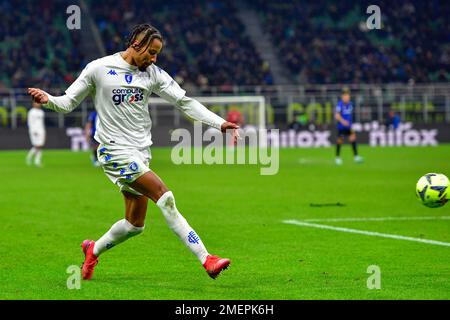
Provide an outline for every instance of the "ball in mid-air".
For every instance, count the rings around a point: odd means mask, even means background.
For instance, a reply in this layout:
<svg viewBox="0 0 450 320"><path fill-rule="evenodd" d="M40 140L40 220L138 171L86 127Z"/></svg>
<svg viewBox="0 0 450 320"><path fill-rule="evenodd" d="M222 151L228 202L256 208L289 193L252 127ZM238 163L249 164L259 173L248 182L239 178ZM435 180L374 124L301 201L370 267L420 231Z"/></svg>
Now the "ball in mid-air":
<svg viewBox="0 0 450 320"><path fill-rule="evenodd" d="M444 174L434 173L428 173L421 177L417 183L416 188L416 194L419 200L426 206L432 208L440 207L444 205L449 199L448 186L449 188L449 180Z"/></svg>

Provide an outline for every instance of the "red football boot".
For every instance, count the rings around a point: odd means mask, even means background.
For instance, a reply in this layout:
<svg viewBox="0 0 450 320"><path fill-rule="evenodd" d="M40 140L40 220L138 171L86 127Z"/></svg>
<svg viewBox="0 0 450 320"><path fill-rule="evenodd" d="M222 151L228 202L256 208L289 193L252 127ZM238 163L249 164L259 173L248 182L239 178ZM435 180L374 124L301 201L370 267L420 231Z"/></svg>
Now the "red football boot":
<svg viewBox="0 0 450 320"><path fill-rule="evenodd" d="M82 278L85 280L89 280L92 278L94 271L95 266L98 264L98 257L94 255L93 251L95 243L95 241L91 240L84 240L82 244L81 245L83 251L85 255L85 259L82 266Z"/></svg>
<svg viewBox="0 0 450 320"><path fill-rule="evenodd" d="M225 258L221 258L213 255L208 255L204 264L203 265L206 270L206 271L211 278L215 279L221 272L223 270L227 269L231 262L230 259Z"/></svg>

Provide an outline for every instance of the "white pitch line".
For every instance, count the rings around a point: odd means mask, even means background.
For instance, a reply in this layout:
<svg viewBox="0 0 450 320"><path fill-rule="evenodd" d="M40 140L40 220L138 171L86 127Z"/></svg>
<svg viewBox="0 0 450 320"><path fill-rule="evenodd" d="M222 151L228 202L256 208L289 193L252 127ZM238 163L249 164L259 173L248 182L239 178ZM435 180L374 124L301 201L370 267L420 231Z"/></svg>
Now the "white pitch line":
<svg viewBox="0 0 450 320"><path fill-rule="evenodd" d="M450 247L450 243L432 240L396 235L367 231L345 228L332 226L312 223L302 221L294 220L284 220L283 223L296 225L317 228L321 229L325 229L350 233L360 234L385 238L389 238L399 240L403 240L430 244Z"/></svg>
<svg viewBox="0 0 450 320"><path fill-rule="evenodd" d="M346 218L332 218L310 219L305 219L302 221L313 222L330 222L361 221L403 221L426 220L450 220L450 216L418 216L414 217L378 217Z"/></svg>

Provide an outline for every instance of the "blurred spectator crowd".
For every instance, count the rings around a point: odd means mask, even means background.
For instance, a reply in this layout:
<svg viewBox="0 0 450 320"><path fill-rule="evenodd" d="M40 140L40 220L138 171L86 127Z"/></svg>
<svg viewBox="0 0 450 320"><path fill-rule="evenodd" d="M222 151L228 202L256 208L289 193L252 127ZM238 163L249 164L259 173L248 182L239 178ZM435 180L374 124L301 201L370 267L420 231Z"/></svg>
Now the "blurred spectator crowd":
<svg viewBox="0 0 450 320"><path fill-rule="evenodd" d="M46 87L58 87L72 82L86 63L80 46L81 38L81 31L75 31L69 32L66 26L66 8L75 1L61 0L57 1L45 0L1 0L0 5L0 88L37 86Z"/></svg>
<svg viewBox="0 0 450 320"><path fill-rule="evenodd" d="M284 1L246 0L246 3L258 12L266 31L270 33L274 46L278 48L279 58L291 72L298 76L299 83L375 83L398 82L450 82L450 0L413 1L409 0L395 1L384 0L374 1L329 1L325 0L305 1ZM369 16L366 11L370 4L379 5L381 14L381 30L368 30L365 22Z"/></svg>
<svg viewBox="0 0 450 320"><path fill-rule="evenodd" d="M366 25L368 1L330 1L324 0L306 1L242 0L243 4L257 12L265 32L269 33L278 58L299 83L325 84L329 83L450 82L450 0L411 1L397 1L378 0L377 4L381 10L382 30L368 30ZM273 83L269 65L261 59L237 14L236 2L222 0L199 0L195 1L173 0L130 1L86 0L93 20L99 31L107 54L124 50L126 35L136 23L149 22L159 29L165 39L165 45L157 63L174 77L183 86L205 87L210 86L230 87L234 85L269 85ZM66 26L66 8L78 1L62 0L1 0L0 5L0 88L37 86L44 87L65 87L73 81L87 62L82 41L82 31L69 31Z"/></svg>
<svg viewBox="0 0 450 320"><path fill-rule="evenodd" d="M124 40L129 31L138 22L148 22L160 30L165 40L165 46L157 64L167 71L182 85L191 85L199 87L208 86L219 86L272 84L272 79L268 65L263 62L249 38L245 33L245 28L236 15L236 9L227 0L199 0L195 1L175 0L168 1L160 0L145 1L141 0L133 1L120 1L111 7L111 2L106 0L93 1L92 11L100 31L108 54L124 50Z"/></svg>

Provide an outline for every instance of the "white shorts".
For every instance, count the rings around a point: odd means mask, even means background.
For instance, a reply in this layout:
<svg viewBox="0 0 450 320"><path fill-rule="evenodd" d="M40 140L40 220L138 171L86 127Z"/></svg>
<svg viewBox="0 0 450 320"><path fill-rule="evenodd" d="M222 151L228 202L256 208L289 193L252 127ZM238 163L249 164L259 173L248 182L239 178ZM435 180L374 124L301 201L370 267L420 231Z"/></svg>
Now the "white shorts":
<svg viewBox="0 0 450 320"><path fill-rule="evenodd" d="M150 171L149 164L151 159L150 148L140 149L99 144L97 151L98 160L108 178L121 189L119 191L126 191L134 194L141 195L138 191L134 190L129 184L133 182L145 173Z"/></svg>
<svg viewBox="0 0 450 320"><path fill-rule="evenodd" d="M45 142L46 135L45 131L30 131L29 134L32 146L36 147L40 147L44 146Z"/></svg>

